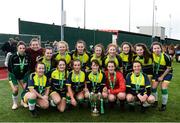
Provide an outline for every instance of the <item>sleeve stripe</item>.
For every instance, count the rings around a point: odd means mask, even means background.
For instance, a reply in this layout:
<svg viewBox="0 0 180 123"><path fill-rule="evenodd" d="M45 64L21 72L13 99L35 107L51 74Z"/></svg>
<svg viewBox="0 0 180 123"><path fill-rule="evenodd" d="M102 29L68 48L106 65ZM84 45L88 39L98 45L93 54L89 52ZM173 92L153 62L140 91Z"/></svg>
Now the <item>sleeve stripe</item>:
<svg viewBox="0 0 180 123"><path fill-rule="evenodd" d="M66 86L71 86L71 84L66 84Z"/></svg>
<svg viewBox="0 0 180 123"><path fill-rule="evenodd" d="M148 86L145 87L147 88L152 87L150 85Z"/></svg>
<svg viewBox="0 0 180 123"><path fill-rule="evenodd" d="M28 88L34 88L34 86L28 86Z"/></svg>

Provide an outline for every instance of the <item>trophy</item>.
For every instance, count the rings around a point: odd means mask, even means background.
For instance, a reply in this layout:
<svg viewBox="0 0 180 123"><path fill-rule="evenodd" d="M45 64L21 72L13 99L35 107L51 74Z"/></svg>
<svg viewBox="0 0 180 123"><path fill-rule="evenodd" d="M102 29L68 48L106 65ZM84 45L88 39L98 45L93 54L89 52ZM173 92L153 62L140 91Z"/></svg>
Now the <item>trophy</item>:
<svg viewBox="0 0 180 123"><path fill-rule="evenodd" d="M90 94L90 98L92 111L91 115L94 116L99 116L99 112L97 108L98 96L98 94L91 92Z"/></svg>

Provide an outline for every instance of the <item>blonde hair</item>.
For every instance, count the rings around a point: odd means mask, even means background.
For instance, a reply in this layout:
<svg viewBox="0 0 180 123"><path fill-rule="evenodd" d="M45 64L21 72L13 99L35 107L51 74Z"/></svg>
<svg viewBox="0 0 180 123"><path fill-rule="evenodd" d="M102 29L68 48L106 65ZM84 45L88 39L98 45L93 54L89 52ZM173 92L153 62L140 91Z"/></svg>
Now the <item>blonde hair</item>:
<svg viewBox="0 0 180 123"><path fill-rule="evenodd" d="M103 50L102 51L101 55L105 56L104 55L105 50L103 45L101 44L96 44L94 47L94 52L95 54L95 50L98 46L99 47Z"/></svg>
<svg viewBox="0 0 180 123"><path fill-rule="evenodd" d="M69 51L69 46L67 42L65 41L59 41L58 44L58 48L60 44L64 44L66 46L66 50Z"/></svg>
<svg viewBox="0 0 180 123"><path fill-rule="evenodd" d="M118 47L118 45L111 43L107 46L106 52L106 56L108 54L110 46L111 47L115 47L117 53Z"/></svg>
<svg viewBox="0 0 180 123"><path fill-rule="evenodd" d="M38 42L41 47L41 43L39 39L37 38L32 38L29 44L31 47L32 42Z"/></svg>

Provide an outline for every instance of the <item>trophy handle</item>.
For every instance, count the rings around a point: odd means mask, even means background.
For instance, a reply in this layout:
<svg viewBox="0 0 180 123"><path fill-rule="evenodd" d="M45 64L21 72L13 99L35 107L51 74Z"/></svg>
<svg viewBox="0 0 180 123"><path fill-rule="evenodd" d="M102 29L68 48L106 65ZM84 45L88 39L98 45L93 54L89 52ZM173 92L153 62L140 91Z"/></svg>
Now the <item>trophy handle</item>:
<svg viewBox="0 0 180 123"><path fill-rule="evenodd" d="M100 109L101 114L104 114L104 110L103 99L102 98L100 99L101 103L100 101L101 105L100 103L101 111Z"/></svg>

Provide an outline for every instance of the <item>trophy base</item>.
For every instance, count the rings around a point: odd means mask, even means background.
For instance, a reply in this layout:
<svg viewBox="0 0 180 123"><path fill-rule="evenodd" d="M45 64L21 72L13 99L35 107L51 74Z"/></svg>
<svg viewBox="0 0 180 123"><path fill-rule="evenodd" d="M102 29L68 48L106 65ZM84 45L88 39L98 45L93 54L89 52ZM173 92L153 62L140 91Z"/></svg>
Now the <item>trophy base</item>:
<svg viewBox="0 0 180 123"><path fill-rule="evenodd" d="M91 115L95 117L99 116L100 115L99 112L92 112Z"/></svg>
<svg viewBox="0 0 180 123"><path fill-rule="evenodd" d="M96 117L100 115L99 113L91 113L92 116Z"/></svg>

